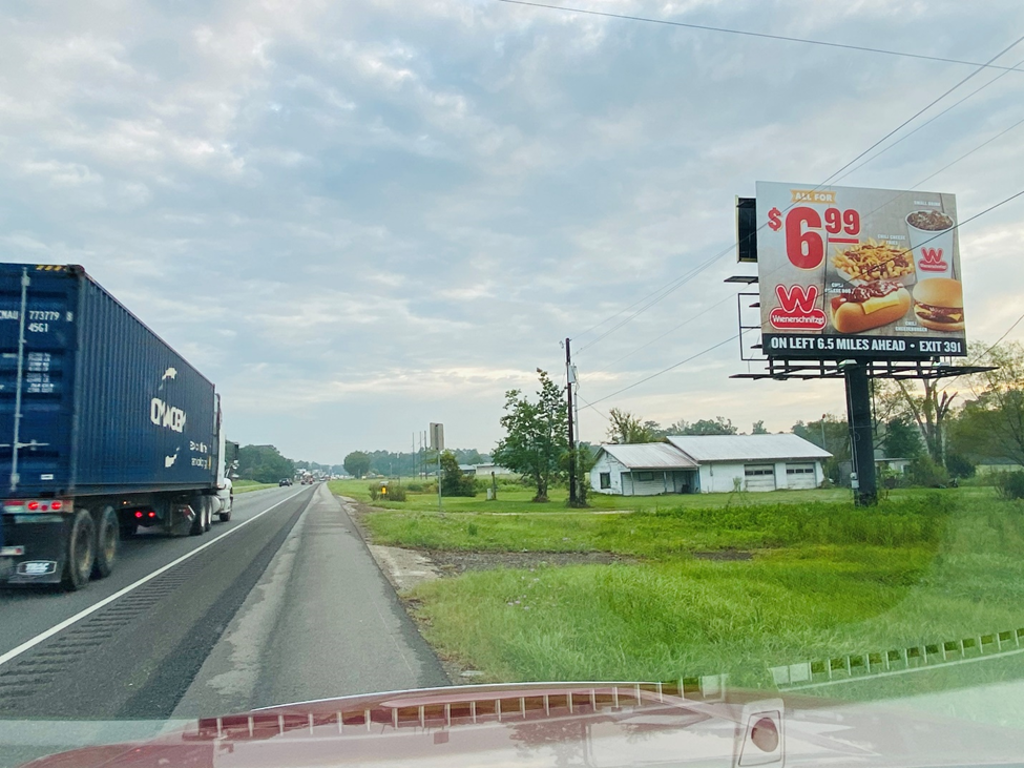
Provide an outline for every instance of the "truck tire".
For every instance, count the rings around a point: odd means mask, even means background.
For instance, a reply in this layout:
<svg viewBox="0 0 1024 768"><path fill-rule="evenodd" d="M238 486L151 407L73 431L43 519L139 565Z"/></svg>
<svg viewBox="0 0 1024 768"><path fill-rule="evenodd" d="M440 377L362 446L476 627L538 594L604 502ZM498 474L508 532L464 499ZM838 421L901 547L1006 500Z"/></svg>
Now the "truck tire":
<svg viewBox="0 0 1024 768"><path fill-rule="evenodd" d="M95 526L88 510L84 509L79 509L74 516L68 541L66 555L66 561L62 581L63 586L71 592L82 588L87 585L91 575L95 558Z"/></svg>
<svg viewBox="0 0 1024 768"><path fill-rule="evenodd" d="M113 507L108 505L103 508L100 513L96 533L95 561L93 568L93 575L97 578L105 578L112 572L117 556L118 545L120 537L120 527L117 513Z"/></svg>
<svg viewBox="0 0 1024 768"><path fill-rule="evenodd" d="M219 520L222 522L227 522L231 520L233 502L226 510L218 513Z"/></svg>
<svg viewBox="0 0 1024 768"><path fill-rule="evenodd" d="M208 532L212 529L213 507L211 499L208 497L204 497L202 505L204 512L204 532Z"/></svg>
<svg viewBox="0 0 1024 768"><path fill-rule="evenodd" d="M202 535L205 531L203 504L199 500L195 500L190 505L194 514L189 532L190 535L195 536Z"/></svg>

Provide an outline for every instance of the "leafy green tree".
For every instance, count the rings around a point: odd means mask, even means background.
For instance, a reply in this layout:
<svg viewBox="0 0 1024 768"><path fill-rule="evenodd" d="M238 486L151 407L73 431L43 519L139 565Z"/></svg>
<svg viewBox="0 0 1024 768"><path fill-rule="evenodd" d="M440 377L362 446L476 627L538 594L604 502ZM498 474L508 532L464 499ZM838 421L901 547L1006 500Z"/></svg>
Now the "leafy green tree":
<svg viewBox="0 0 1024 768"><path fill-rule="evenodd" d="M569 449L567 431L567 408L560 390L551 380L547 372L537 368L540 386L537 401L532 401L519 390L506 391L505 414L499 421L507 433L499 442L491 457L493 461L530 479L536 489L535 502L547 502L550 483L564 479L563 456Z"/></svg>
<svg viewBox="0 0 1024 768"><path fill-rule="evenodd" d="M238 450L238 466L237 473L240 478L253 480L262 483L275 483L283 478L292 477L295 471L294 462L282 456L276 447L272 445L247 445Z"/></svg>
<svg viewBox="0 0 1024 768"><path fill-rule="evenodd" d="M921 455L924 449L920 434L915 424L910 421L906 416L900 416L888 421L882 443L886 458L900 458L915 459Z"/></svg>
<svg viewBox="0 0 1024 768"><path fill-rule="evenodd" d="M873 381L872 396L874 404L876 434L880 433L878 425L901 417L915 424L922 437L926 451L935 464L944 465L945 451L945 425L952 412L952 406L958 392L948 391L939 379L922 379L918 385L914 380L895 379L891 380L877 380Z"/></svg>
<svg viewBox="0 0 1024 768"><path fill-rule="evenodd" d="M607 435L609 442L616 444L629 444L653 442L659 437L660 428L656 422L650 421L641 421L639 417L629 412L613 407L609 412L609 424Z"/></svg>
<svg viewBox="0 0 1024 768"><path fill-rule="evenodd" d="M456 454L447 450L442 452L440 460L441 466L441 496L456 496L471 497L476 495L476 485L475 478L464 474L460 467Z"/></svg>
<svg viewBox="0 0 1024 768"><path fill-rule="evenodd" d="M370 456L361 451L355 451L348 454L344 459L343 464L345 471L353 477L360 478L367 474L370 468L371 462Z"/></svg>
<svg viewBox="0 0 1024 768"><path fill-rule="evenodd" d="M683 418L669 426L668 434L675 436L734 435L738 433L737 427L732 424L731 420L719 416L714 419L701 419L690 424Z"/></svg>
<svg viewBox="0 0 1024 768"><path fill-rule="evenodd" d="M992 346L981 355L978 361L982 365L993 366L994 370L983 372L972 377L975 388L981 391L977 399L969 408L965 407L963 417L970 418L973 431L968 428L966 436L973 437L975 444L984 444L987 437L990 452L996 452L1018 464L1024 464L1024 346L1017 342L1008 342Z"/></svg>
<svg viewBox="0 0 1024 768"><path fill-rule="evenodd" d="M752 430L751 434L756 435L760 435L769 434L769 432L764 426L764 420L760 420L753 423Z"/></svg>
<svg viewBox="0 0 1024 768"><path fill-rule="evenodd" d="M851 459L849 431L847 421L831 414L826 414L820 419L806 423L799 421L791 428L793 433L831 453L833 457L823 462L823 473L833 482L837 484L840 480L840 464Z"/></svg>

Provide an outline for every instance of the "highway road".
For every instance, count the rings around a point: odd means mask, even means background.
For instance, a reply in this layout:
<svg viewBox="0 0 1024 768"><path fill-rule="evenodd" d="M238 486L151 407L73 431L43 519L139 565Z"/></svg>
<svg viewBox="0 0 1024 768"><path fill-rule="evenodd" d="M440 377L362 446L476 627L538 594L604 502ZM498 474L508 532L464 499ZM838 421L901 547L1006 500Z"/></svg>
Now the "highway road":
<svg viewBox="0 0 1024 768"><path fill-rule="evenodd" d="M11 590L0 592L0 768L71 746L146 736L173 721L267 705L361 692L444 685L448 682L435 656L416 631L356 531L344 503L319 486L270 489L236 496L233 518L200 537L165 538L145 535L124 543L115 573L79 592Z"/></svg>

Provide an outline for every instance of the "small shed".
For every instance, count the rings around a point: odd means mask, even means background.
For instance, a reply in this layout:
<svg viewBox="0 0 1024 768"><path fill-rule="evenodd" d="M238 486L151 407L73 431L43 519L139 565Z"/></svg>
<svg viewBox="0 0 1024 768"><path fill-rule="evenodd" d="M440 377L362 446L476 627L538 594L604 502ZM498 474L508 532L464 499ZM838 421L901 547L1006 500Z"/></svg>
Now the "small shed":
<svg viewBox="0 0 1024 768"><path fill-rule="evenodd" d="M806 489L819 487L824 479L822 463L833 455L795 434L765 435L668 436L669 443L699 465L699 487L702 492L763 491L782 489Z"/></svg>
<svg viewBox="0 0 1024 768"><path fill-rule="evenodd" d="M694 493L698 491L698 464L667 443L643 443L645 444L602 445L599 449L590 476L592 489L599 493L629 496L674 493Z"/></svg>

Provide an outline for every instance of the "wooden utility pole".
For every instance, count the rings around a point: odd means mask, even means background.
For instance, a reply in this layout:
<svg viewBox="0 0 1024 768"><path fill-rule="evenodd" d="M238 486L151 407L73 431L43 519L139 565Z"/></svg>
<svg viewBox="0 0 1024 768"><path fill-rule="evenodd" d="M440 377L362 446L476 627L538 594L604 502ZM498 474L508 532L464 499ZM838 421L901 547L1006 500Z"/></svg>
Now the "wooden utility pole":
<svg viewBox="0 0 1024 768"><path fill-rule="evenodd" d="M573 507L577 506L576 463L574 424L573 393L574 377L572 367L570 345L570 338L565 338L566 364L566 374L568 429L569 461L569 504Z"/></svg>

